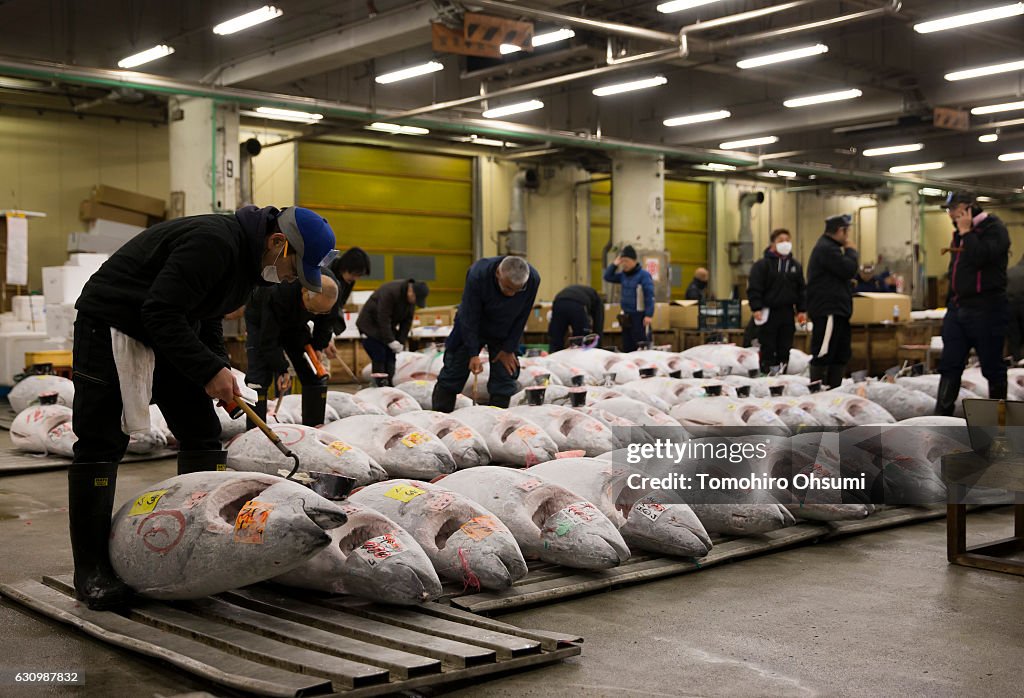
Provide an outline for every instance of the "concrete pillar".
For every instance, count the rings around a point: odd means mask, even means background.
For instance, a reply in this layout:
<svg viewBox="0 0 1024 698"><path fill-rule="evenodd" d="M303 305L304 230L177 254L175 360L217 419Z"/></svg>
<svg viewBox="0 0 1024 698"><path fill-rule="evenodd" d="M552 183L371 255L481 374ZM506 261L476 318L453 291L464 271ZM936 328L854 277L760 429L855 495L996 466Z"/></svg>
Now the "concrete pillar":
<svg viewBox="0 0 1024 698"><path fill-rule="evenodd" d="M915 307L921 307L923 302L923 284L919 278L919 261L917 257L921 236L918 185L900 183L893 186L891 196L878 199L876 233L876 250L882 267L902 276L904 280L903 292L913 297ZM874 259L862 259L862 263L874 262Z"/></svg>
<svg viewBox="0 0 1024 698"><path fill-rule="evenodd" d="M234 211L238 207L239 147L239 117L237 105L216 102L209 99L185 97L177 97L169 101L170 185L176 215L196 215L205 213Z"/></svg>
<svg viewBox="0 0 1024 698"><path fill-rule="evenodd" d="M612 230L613 244L620 249L626 245L631 245L640 253L649 253L647 259L639 259L656 277L656 296L659 301L668 300L668 265L665 260L664 205L664 156L621 152L613 155L612 180ZM660 255L660 261L654 262L655 254Z"/></svg>

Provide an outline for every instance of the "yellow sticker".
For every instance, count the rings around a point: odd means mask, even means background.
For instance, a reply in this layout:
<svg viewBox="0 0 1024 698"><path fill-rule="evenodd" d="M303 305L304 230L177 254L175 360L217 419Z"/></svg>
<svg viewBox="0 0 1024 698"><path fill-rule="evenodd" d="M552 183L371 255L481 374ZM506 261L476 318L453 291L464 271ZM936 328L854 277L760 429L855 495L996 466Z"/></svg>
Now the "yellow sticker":
<svg viewBox="0 0 1024 698"><path fill-rule="evenodd" d="M155 508L157 504L164 494L170 490L165 489L148 492L136 499L130 510L128 515L132 516L151 513Z"/></svg>
<svg viewBox="0 0 1024 698"><path fill-rule="evenodd" d="M734 404L729 404L727 407L728 410L734 410L736 409L736 405Z"/></svg>
<svg viewBox="0 0 1024 698"><path fill-rule="evenodd" d="M411 448L431 440L430 436L423 432L411 432L402 439L401 441L406 447Z"/></svg>
<svg viewBox="0 0 1024 698"><path fill-rule="evenodd" d="M427 385L427 381L423 380L417 380L413 382L415 383L414 384L418 386L425 386Z"/></svg>
<svg viewBox="0 0 1024 698"><path fill-rule="evenodd" d="M414 498L425 493L426 491L412 485L395 485L383 495L401 502L409 502Z"/></svg>
<svg viewBox="0 0 1024 698"><path fill-rule="evenodd" d="M109 486L109 478L94 478L94 487L105 487Z"/></svg>
<svg viewBox="0 0 1024 698"><path fill-rule="evenodd" d="M342 455L348 451L352 450L352 447L342 441L334 441L327 445L328 450L339 456Z"/></svg>

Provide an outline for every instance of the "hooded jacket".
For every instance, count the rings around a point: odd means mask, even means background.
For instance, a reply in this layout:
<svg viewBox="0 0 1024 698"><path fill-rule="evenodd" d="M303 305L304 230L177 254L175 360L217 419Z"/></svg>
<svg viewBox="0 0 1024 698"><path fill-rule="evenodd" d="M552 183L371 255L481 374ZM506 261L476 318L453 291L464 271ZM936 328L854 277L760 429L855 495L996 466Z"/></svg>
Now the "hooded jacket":
<svg viewBox="0 0 1024 698"><path fill-rule="evenodd" d="M998 217L984 212L975 217L971 232L963 236L955 230L952 239L949 267L950 283L947 307L977 307L994 301L1005 302L1007 287L1007 265L1010 243L1007 228Z"/></svg>
<svg viewBox="0 0 1024 698"><path fill-rule="evenodd" d="M639 265L635 266L631 272L617 271L614 263L608 266L603 277L605 281L622 285L620 305L624 313L640 313L652 318L655 310L654 283L650 273Z"/></svg>
<svg viewBox="0 0 1024 698"><path fill-rule="evenodd" d="M749 276L747 293L751 312L767 308L791 311L795 305L797 312L805 312L807 304L806 287L802 267L792 255L781 256L767 248L763 257L752 265Z"/></svg>
<svg viewBox="0 0 1024 698"><path fill-rule="evenodd" d="M175 219L152 226L128 241L101 266L85 285L75 307L82 314L109 325L151 347L160 360L166 360L195 383L205 385L217 372L230 365L223 341L222 316L247 303L254 286L262 285L261 268L266 239L276 228L277 208L248 206L231 215L210 214Z"/></svg>
<svg viewBox="0 0 1024 698"><path fill-rule="evenodd" d="M415 309L415 303L409 303L407 295L409 286L415 279L399 279L384 284L374 291L360 311L356 324L361 333L384 344L394 341L405 343L412 325Z"/></svg>
<svg viewBox="0 0 1024 698"><path fill-rule="evenodd" d="M464 290L452 332L446 341L446 349L450 351L466 348L471 355L477 355L485 344L513 354L518 351L521 338L529 315L534 305L540 282L540 275L531 264L529 277L524 290L511 297L505 296L498 285L496 275L497 269L504 256L478 259L468 270Z"/></svg>
<svg viewBox="0 0 1024 698"><path fill-rule="evenodd" d="M808 313L813 316L835 315L849 318L852 314L852 301L853 287L851 281L858 273L859 260L857 252L853 249L844 247L827 234L823 234L816 243L809 260L806 289Z"/></svg>

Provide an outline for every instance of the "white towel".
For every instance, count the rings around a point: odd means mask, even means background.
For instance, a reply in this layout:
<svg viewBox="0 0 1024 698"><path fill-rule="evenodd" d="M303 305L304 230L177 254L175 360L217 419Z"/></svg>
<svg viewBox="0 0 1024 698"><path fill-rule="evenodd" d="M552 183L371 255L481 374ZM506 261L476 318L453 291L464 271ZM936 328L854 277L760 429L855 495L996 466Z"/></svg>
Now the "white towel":
<svg viewBox="0 0 1024 698"><path fill-rule="evenodd" d="M155 365L155 353L142 343L126 335L115 328L111 328L111 338L114 360L118 374L123 406L122 423L122 431L128 435L149 435L152 427L149 407L152 397L153 380Z"/></svg>

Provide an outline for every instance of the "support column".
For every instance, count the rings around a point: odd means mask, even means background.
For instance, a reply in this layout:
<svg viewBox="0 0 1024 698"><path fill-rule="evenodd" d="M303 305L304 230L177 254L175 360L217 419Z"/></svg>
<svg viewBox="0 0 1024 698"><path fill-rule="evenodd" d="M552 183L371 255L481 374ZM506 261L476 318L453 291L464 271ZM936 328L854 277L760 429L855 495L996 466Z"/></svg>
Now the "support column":
<svg viewBox="0 0 1024 698"><path fill-rule="evenodd" d="M665 249L664 216L664 156L629 153L618 153L613 156L612 181L612 244L619 249L626 245L632 245L638 252L639 260L655 277L656 300L667 301L669 297L668 258Z"/></svg>
<svg viewBox="0 0 1024 698"><path fill-rule="evenodd" d="M205 213L234 211L238 205L239 115L237 105L221 103L205 98L177 97L169 101L170 175L170 187L172 194L172 215L196 215Z"/></svg>
<svg viewBox="0 0 1024 698"><path fill-rule="evenodd" d="M918 277L920 267L918 258L920 239L920 213L918 185L900 183L893 186L891 195L885 200L879 199L877 208L876 247L881 267L901 276L904 281L903 293L912 296L915 308L923 305L923 284ZM861 260L865 263L875 260Z"/></svg>

